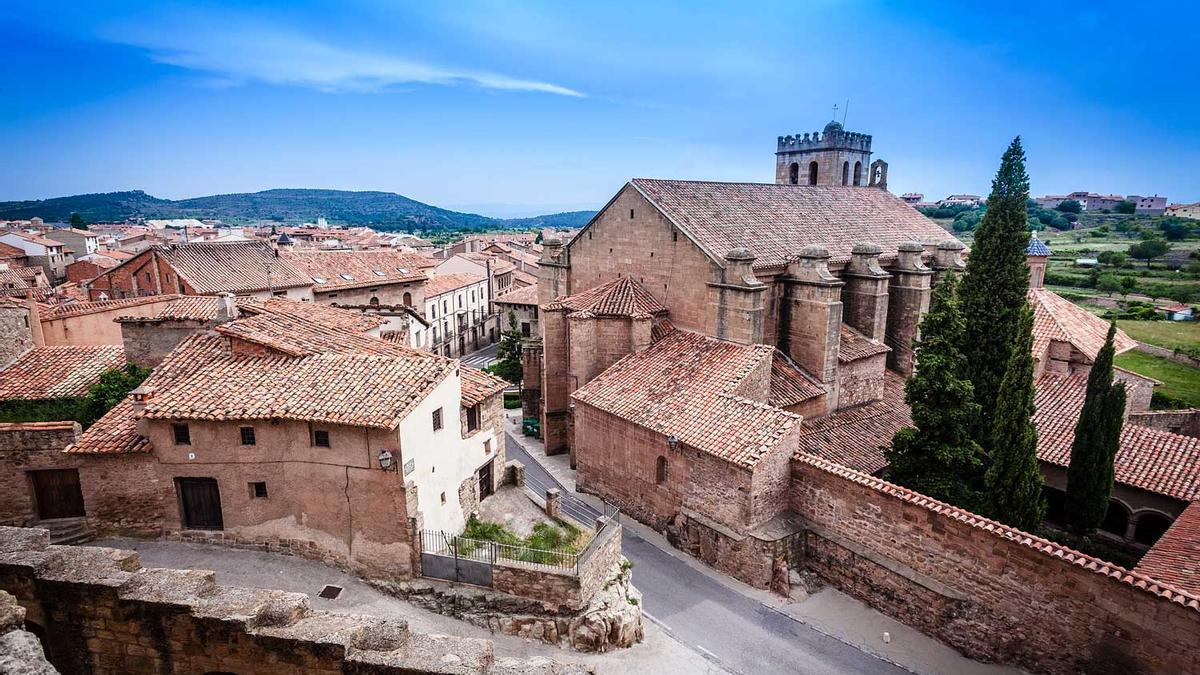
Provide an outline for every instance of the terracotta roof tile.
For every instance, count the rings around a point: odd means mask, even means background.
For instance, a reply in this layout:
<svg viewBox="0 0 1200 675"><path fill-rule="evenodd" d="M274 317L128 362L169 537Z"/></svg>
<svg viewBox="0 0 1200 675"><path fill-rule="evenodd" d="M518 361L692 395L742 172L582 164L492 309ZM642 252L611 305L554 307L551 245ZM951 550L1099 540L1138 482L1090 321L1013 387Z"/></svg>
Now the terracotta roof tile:
<svg viewBox="0 0 1200 675"><path fill-rule="evenodd" d="M178 296L149 296L143 297L101 301L73 302L47 306L47 310L40 313L41 320L52 320L110 311L116 309L132 307L159 302L164 302Z"/></svg>
<svg viewBox="0 0 1200 675"><path fill-rule="evenodd" d="M68 345L39 347L27 352L0 373L0 399L24 399L29 400L82 397L87 394L88 388L97 382L104 371L124 366L126 362L123 347L115 345L87 346Z"/></svg>
<svg viewBox="0 0 1200 675"><path fill-rule="evenodd" d="M561 296L544 307L547 311L565 310L573 312L589 312L596 316L650 317L667 313L669 309L639 283L628 277L620 278L570 296Z"/></svg>
<svg viewBox="0 0 1200 675"><path fill-rule="evenodd" d="M979 531L982 537L997 537L1038 551L1052 557L1150 593L1166 601L1177 603L1200 612L1200 596L1146 575L1140 571L1131 571L1028 533L928 497L869 475L813 455L802 453L796 456L795 461L803 463L822 471L927 510L933 516L948 518L965 524Z"/></svg>
<svg viewBox="0 0 1200 675"><path fill-rule="evenodd" d="M1200 597L1200 501L1192 503L1183 511L1166 532L1140 561L1135 570Z"/></svg>
<svg viewBox="0 0 1200 675"><path fill-rule="evenodd" d="M799 368L777 349L772 358L770 390L769 399L770 404L777 407L785 408L826 394L823 387Z"/></svg>
<svg viewBox="0 0 1200 675"><path fill-rule="evenodd" d="M630 183L671 220L719 260L735 248L747 247L757 255L755 267L781 267L804 246L818 244L828 247L834 262L848 260L853 244L866 241L882 246L885 256L894 256L900 243L914 240L932 244L953 238L945 230L887 191L860 187L819 187L767 184L635 179Z"/></svg>
<svg viewBox="0 0 1200 675"><path fill-rule="evenodd" d="M277 257L269 243L258 241L241 242L205 242L158 248L180 276L188 282L198 294L213 294L221 292L257 292L271 288L280 289L313 285L311 279L285 258Z"/></svg>
<svg viewBox="0 0 1200 675"><path fill-rule="evenodd" d="M462 383L462 401L464 406L469 407L476 405L495 395L500 393L511 384L507 381L471 367L461 365L460 372Z"/></svg>
<svg viewBox="0 0 1200 675"><path fill-rule="evenodd" d="M882 343L870 339L860 333L852 327L842 324L840 332L839 362L846 363L890 352L892 350Z"/></svg>
<svg viewBox="0 0 1200 675"><path fill-rule="evenodd" d="M536 285L531 285L518 288L497 296L493 302L500 304L529 305L537 305L538 290Z"/></svg>
<svg viewBox="0 0 1200 675"><path fill-rule="evenodd" d="M424 286L424 294L427 299L481 282L487 281L485 277L469 273L454 273L450 274L435 274L431 276Z"/></svg>
<svg viewBox="0 0 1200 675"><path fill-rule="evenodd" d="M904 401L904 377L896 373L886 370L883 399L836 412L821 418L804 420L801 432L799 452L820 457L864 473L872 474L888 466L883 452L897 431L912 424L910 409Z"/></svg>
<svg viewBox="0 0 1200 675"><path fill-rule="evenodd" d="M1068 342L1084 354L1090 362L1094 360L1105 341L1108 329L1108 322L1056 294L1043 288L1029 290L1028 297L1034 309L1033 336L1033 354L1035 358L1043 358L1051 341ZM1136 343L1118 328L1114 341L1114 346L1117 354L1136 348Z"/></svg>
<svg viewBox="0 0 1200 675"><path fill-rule="evenodd" d="M738 396L735 392L751 372L773 356L774 348L766 345L741 345L721 341L688 331L676 330L646 349L626 356L571 396L576 400L665 435L674 435L687 445L744 467L752 467L765 455L784 441L789 431L799 425L800 417L769 405Z"/></svg>
<svg viewBox="0 0 1200 675"><path fill-rule="evenodd" d="M1119 449L1114 460L1115 480L1127 485L1171 497L1190 501L1200 498L1200 439L1126 422L1122 430ZM1085 398L1087 377L1083 374L1067 375L1043 374L1036 383L1034 422L1038 429L1038 455L1040 460L1062 467L1068 467L1075 426Z"/></svg>
<svg viewBox="0 0 1200 675"><path fill-rule="evenodd" d="M281 256L288 260L312 280L314 292L321 292L329 290L377 286L386 284L418 282L426 278L424 270L433 264L423 255L387 249L365 251L281 251Z"/></svg>

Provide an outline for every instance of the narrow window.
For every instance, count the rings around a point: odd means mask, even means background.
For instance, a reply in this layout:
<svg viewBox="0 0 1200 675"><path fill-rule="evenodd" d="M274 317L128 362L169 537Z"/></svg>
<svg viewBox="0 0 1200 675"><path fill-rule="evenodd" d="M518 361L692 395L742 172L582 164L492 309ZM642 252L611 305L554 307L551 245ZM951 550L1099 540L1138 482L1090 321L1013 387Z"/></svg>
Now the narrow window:
<svg viewBox="0 0 1200 675"><path fill-rule="evenodd" d="M633 219L634 217L634 209L630 209L629 215L630 219Z"/></svg>
<svg viewBox="0 0 1200 675"><path fill-rule="evenodd" d="M526 322L522 322L521 327L521 333L523 337L531 337L531 330L530 323Z"/></svg>
<svg viewBox="0 0 1200 675"><path fill-rule="evenodd" d="M190 445L190 430L188 424L173 424L172 426L175 445Z"/></svg>
<svg viewBox="0 0 1200 675"><path fill-rule="evenodd" d="M846 187L849 183L849 161L843 163L842 178L841 184Z"/></svg>
<svg viewBox="0 0 1200 675"><path fill-rule="evenodd" d="M442 408L438 408L432 412L432 422L433 430L436 431L443 429Z"/></svg>
<svg viewBox="0 0 1200 675"><path fill-rule="evenodd" d="M479 411L478 406L473 406L466 409L467 428L468 432L477 430L479 427Z"/></svg>
<svg viewBox="0 0 1200 675"><path fill-rule="evenodd" d="M324 447L326 448L331 447L329 434L328 430L320 429L313 429L313 445L317 447Z"/></svg>
<svg viewBox="0 0 1200 675"><path fill-rule="evenodd" d="M440 500L442 505L446 505L446 495L443 491L440 495Z"/></svg>
<svg viewBox="0 0 1200 675"><path fill-rule="evenodd" d="M267 486L265 482L249 482L250 492L251 499L264 499L268 498Z"/></svg>
<svg viewBox="0 0 1200 675"><path fill-rule="evenodd" d="M656 483L660 485L666 484L669 478L669 468L667 459L663 456L659 456L657 460L656 473Z"/></svg>
<svg viewBox="0 0 1200 675"><path fill-rule="evenodd" d="M251 426L244 426L239 428L241 446L251 446L256 445L255 429Z"/></svg>
<svg viewBox="0 0 1200 675"><path fill-rule="evenodd" d="M818 163L814 161L810 162L809 169L808 183L811 187L817 185L818 177Z"/></svg>
<svg viewBox="0 0 1200 675"><path fill-rule="evenodd" d="M788 180L789 184L793 185L797 185L799 181L799 163L792 163L789 167L789 176Z"/></svg>
<svg viewBox="0 0 1200 675"><path fill-rule="evenodd" d="M678 240L678 232L673 230L672 233L672 238L673 242L677 242Z"/></svg>

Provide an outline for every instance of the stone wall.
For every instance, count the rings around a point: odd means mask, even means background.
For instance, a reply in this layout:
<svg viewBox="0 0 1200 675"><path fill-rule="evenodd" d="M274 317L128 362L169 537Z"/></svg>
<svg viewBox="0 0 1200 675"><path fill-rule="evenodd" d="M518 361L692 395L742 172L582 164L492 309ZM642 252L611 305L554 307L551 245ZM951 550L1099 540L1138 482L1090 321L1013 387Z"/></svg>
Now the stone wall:
<svg viewBox="0 0 1200 675"><path fill-rule="evenodd" d="M25 624L44 633L47 657L63 673L111 674L232 672L265 674L404 673L581 673L589 669L554 661L495 660L491 641L414 633L403 620L313 611L306 595L269 590L218 586L212 572L142 568L135 552L101 548L50 546L47 531L0 527L0 587L15 596L26 612Z"/></svg>
<svg viewBox="0 0 1200 675"><path fill-rule="evenodd" d="M1200 438L1200 408L1192 408L1188 409L1140 412L1132 413L1126 422L1180 434Z"/></svg>
<svg viewBox="0 0 1200 675"><path fill-rule="evenodd" d="M979 660L1000 662L1039 672L1146 672L1183 673L1200 671L1200 600L1161 586L1147 578L823 460L806 456L793 462L792 508L808 524L802 564L849 594Z"/></svg>
<svg viewBox="0 0 1200 675"><path fill-rule="evenodd" d="M35 345L29 318L29 310L24 306L15 304L9 305L0 305L0 368L6 367L17 360L21 356L33 349Z"/></svg>
<svg viewBox="0 0 1200 675"><path fill-rule="evenodd" d="M736 532L693 512L684 511L667 531L667 538L672 545L723 573L751 586L762 589L776 589L786 596L786 589L778 589L779 571L784 572L796 557L793 550L797 538L793 529L780 522L781 527L773 527L747 534Z"/></svg>
<svg viewBox="0 0 1200 675"><path fill-rule="evenodd" d="M881 399L883 397L884 375L887 356L885 352L869 357L839 364L839 388L838 407L842 409Z"/></svg>
<svg viewBox="0 0 1200 675"><path fill-rule="evenodd" d="M122 455L68 455L62 451L79 438L79 423L67 422L13 423L0 424L0 525L25 525L38 521L38 512L33 484L29 472L50 469L77 469L88 525L98 533L140 536L155 536L161 533L164 502L172 497L169 486L163 487L156 474L152 455L145 453ZM131 484L139 489L131 492Z"/></svg>
<svg viewBox="0 0 1200 675"><path fill-rule="evenodd" d="M121 339L127 361L145 367L157 366L179 343L197 332L211 327L212 323L197 321L167 321L141 322L135 320L120 322Z"/></svg>

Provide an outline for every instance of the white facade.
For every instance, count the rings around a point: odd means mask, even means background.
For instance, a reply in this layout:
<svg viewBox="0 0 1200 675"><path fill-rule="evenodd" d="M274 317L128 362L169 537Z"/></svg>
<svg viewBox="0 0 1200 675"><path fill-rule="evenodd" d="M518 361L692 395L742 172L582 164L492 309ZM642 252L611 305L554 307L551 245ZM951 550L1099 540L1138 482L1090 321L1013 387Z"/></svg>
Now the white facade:
<svg viewBox="0 0 1200 675"><path fill-rule="evenodd" d="M489 315L490 307L488 293L488 283L485 278L467 285L425 298L425 317L430 326L427 344L440 353L460 355L484 345L491 336L472 332L486 329L481 325Z"/></svg>
<svg viewBox="0 0 1200 675"><path fill-rule="evenodd" d="M424 528L454 533L462 532L469 514L463 512L458 490L468 480L475 480L478 469L495 458L499 442L493 430L483 428L464 439L461 423L461 378L457 370L439 384L399 425L400 449L400 470L406 483L415 483ZM433 418L436 410L440 410L441 429L435 429Z"/></svg>

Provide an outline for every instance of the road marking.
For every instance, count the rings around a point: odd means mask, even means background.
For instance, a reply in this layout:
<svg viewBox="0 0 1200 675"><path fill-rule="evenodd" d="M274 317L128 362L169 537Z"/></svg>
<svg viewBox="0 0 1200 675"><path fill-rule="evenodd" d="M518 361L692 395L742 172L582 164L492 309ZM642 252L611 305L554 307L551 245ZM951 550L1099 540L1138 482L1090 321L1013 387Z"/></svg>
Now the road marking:
<svg viewBox="0 0 1200 675"><path fill-rule="evenodd" d="M696 647L699 650L705 655L719 662L719 657L715 654L701 645L697 644Z"/></svg>

